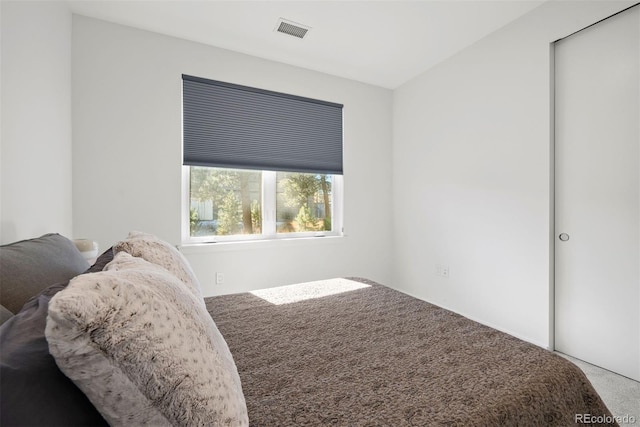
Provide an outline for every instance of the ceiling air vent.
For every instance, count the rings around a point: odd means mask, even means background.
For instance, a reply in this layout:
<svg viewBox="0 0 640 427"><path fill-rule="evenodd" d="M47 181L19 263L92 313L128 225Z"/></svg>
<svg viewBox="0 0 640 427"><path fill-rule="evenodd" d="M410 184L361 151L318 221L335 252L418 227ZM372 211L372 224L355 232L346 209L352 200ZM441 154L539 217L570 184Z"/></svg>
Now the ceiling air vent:
<svg viewBox="0 0 640 427"><path fill-rule="evenodd" d="M297 23L280 18L278 21L275 31L292 36L302 39L307 33L311 28Z"/></svg>

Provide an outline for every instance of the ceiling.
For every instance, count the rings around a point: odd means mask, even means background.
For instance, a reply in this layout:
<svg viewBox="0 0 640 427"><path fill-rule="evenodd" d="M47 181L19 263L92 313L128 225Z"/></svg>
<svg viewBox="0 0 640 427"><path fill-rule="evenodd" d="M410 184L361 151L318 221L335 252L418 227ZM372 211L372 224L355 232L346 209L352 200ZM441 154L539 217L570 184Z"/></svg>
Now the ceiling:
<svg viewBox="0 0 640 427"><path fill-rule="evenodd" d="M169 35L387 88L393 89L540 5L545 1L511 0L463 0L321 1L298 1L134 0L68 0L69 5L74 13ZM312 28L303 40L279 33L274 30L280 17Z"/></svg>

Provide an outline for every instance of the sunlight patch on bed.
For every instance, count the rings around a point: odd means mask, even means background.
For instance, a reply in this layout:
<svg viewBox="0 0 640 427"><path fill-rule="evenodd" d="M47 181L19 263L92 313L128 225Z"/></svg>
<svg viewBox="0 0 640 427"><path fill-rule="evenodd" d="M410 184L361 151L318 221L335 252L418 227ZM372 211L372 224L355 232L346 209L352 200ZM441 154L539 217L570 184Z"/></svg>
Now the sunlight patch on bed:
<svg viewBox="0 0 640 427"><path fill-rule="evenodd" d="M341 278L316 281L278 287L252 291L250 293L275 305L289 304L307 300L320 298L369 287L371 286L363 283Z"/></svg>

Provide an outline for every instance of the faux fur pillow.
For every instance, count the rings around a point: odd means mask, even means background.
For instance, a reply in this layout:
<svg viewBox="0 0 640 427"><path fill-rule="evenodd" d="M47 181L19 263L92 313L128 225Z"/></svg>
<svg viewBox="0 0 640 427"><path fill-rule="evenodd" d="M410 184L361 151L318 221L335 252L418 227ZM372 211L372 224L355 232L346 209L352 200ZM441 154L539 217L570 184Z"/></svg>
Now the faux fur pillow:
<svg viewBox="0 0 640 427"><path fill-rule="evenodd" d="M197 296L202 297L200 284L184 256L175 247L153 235L140 232L132 231L125 240L116 243L113 247L114 253L125 252L133 256L142 258L149 262L160 266L166 269L178 278L190 288Z"/></svg>
<svg viewBox="0 0 640 427"><path fill-rule="evenodd" d="M181 281L160 267L120 251L103 272L79 276L71 281L68 287L54 296L49 305L46 333L50 351L59 367L86 395L111 425L247 426L248 422L247 410L237 370L227 345L199 298L186 289Z"/></svg>

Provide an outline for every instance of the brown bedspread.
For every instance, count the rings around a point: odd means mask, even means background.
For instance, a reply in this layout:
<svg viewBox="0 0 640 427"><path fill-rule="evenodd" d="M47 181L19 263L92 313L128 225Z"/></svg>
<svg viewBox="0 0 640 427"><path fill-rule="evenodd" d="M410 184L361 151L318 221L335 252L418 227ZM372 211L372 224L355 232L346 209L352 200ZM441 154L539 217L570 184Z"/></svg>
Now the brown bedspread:
<svg viewBox="0 0 640 427"><path fill-rule="evenodd" d="M239 371L252 426L291 426L314 425L359 426L428 426L439 425L472 426L575 426L575 414L611 415L580 369L560 356L436 306L364 279L352 279L372 286L335 295L287 304L275 305L250 293L205 298L207 308L227 341Z"/></svg>

